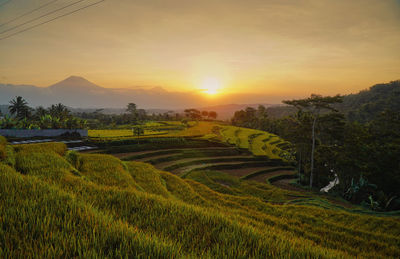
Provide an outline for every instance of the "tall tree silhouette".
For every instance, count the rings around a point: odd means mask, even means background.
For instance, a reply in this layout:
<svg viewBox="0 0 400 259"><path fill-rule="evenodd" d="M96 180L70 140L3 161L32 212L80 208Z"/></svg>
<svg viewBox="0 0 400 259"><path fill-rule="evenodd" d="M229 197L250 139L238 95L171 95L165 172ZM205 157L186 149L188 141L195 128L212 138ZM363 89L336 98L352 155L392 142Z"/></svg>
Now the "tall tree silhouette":
<svg viewBox="0 0 400 259"><path fill-rule="evenodd" d="M17 96L17 97L9 102L10 104L10 106L8 108L11 114L15 116L18 120L23 119L29 117L30 109L27 102L21 96Z"/></svg>
<svg viewBox="0 0 400 259"><path fill-rule="evenodd" d="M315 145L316 136L315 132L316 124L320 116L322 111L337 111L333 106L333 104L343 102L343 97L339 95L333 96L328 96L324 97L320 95L312 94L309 98L303 99L293 100L289 100L283 101L283 103L294 106L301 111L307 112L311 115L312 119L312 129L311 127L312 135L311 160L310 177L310 188L312 188L313 182L314 161Z"/></svg>

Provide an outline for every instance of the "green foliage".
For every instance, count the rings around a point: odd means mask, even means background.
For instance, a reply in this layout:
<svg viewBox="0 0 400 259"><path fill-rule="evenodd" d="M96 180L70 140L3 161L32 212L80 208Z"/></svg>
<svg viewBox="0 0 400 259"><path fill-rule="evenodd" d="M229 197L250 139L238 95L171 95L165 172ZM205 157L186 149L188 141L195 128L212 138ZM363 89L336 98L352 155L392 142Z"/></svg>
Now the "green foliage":
<svg viewBox="0 0 400 259"><path fill-rule="evenodd" d="M17 96L17 97L9 102L10 104L9 109L10 113L20 120L29 117L31 114L31 108L29 107L27 102L21 96Z"/></svg>
<svg viewBox="0 0 400 259"><path fill-rule="evenodd" d="M369 121L374 120L379 117L382 112L389 110L396 112L400 112L400 102L399 98L400 90L400 81L399 80L384 84L378 84L371 87L367 90L362 91L359 93L346 96L342 105L337 108L344 112L351 121L356 121L364 123Z"/></svg>
<svg viewBox="0 0 400 259"><path fill-rule="evenodd" d="M0 120L0 128L7 129L61 129L65 128L70 129L85 128L87 123L85 120L82 120L72 116L71 113L66 106L60 103L56 105L51 105L47 110L41 106L35 109L29 107L27 102L20 96L19 96L10 102L9 110L13 117L13 118L7 116Z"/></svg>
<svg viewBox="0 0 400 259"><path fill-rule="evenodd" d="M144 129L142 127L136 126L134 128L133 126L132 132L133 130L133 135L137 136L138 137L139 137L145 133Z"/></svg>

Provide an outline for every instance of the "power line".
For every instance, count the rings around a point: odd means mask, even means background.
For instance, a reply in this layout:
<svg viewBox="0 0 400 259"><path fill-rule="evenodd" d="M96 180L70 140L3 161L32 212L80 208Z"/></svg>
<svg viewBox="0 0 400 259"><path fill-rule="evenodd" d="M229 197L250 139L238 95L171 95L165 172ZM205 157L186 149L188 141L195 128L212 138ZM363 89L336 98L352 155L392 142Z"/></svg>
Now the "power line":
<svg viewBox="0 0 400 259"><path fill-rule="evenodd" d="M87 0L80 0L75 2L74 2L70 4L55 10L49 12L42 15L38 17L25 22L17 25L15 26L0 32L0 34L4 34L4 33L18 28L22 26L45 17L62 10L69 7L77 4L81 2L85 1Z"/></svg>
<svg viewBox="0 0 400 259"><path fill-rule="evenodd" d="M59 0L54 0L38 7L33 10L27 12L2 24L0 24L0 28L1 27L17 20L30 14L47 6Z"/></svg>
<svg viewBox="0 0 400 259"><path fill-rule="evenodd" d="M70 15L79 11L90 7L98 4L105 1L106 0L101 0L94 3L80 8L75 10L56 17L38 24L32 26L14 33L9 35L5 37L0 38L0 40L3 40L13 36L21 33L32 29L39 26L46 24L50 22L66 16Z"/></svg>
<svg viewBox="0 0 400 259"><path fill-rule="evenodd" d="M0 7L1 7L6 4L12 1L13 0L9 0L5 2L1 4L0 3Z"/></svg>

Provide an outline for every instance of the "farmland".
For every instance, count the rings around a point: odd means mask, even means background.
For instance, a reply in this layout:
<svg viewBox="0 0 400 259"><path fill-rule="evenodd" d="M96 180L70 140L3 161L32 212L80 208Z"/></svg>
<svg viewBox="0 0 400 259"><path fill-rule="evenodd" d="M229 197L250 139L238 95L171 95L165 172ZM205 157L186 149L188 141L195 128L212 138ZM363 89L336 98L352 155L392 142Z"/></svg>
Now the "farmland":
<svg viewBox="0 0 400 259"><path fill-rule="evenodd" d="M341 200L308 192L295 191L274 186L274 182L281 179L289 179L296 173L289 157L290 149L287 142L269 133L206 122L201 122L179 130L171 130L160 136L135 138L118 130L114 132L103 131L101 137L93 137L93 141L101 147L96 153L80 153L67 150L64 143L50 143L9 146L1 137L0 160L1 226L0 257L132 257L179 258L183 257L224 258L252 257L257 258L275 257L288 258L397 258L400 253L400 222L398 216L367 211L359 207L352 206Z"/></svg>

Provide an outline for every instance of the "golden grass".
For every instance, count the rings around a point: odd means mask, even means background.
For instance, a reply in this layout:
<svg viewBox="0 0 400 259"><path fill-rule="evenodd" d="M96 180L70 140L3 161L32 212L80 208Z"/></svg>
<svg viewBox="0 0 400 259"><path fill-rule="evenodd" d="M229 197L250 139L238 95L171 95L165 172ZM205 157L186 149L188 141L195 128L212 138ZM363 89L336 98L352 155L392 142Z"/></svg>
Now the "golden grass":
<svg viewBox="0 0 400 259"><path fill-rule="evenodd" d="M52 151L62 156L64 156L67 150L67 146L63 143L57 143L51 142L53 143L47 143L29 144L25 144L15 145L13 146L16 152L24 151L29 152L41 152L46 153L44 152Z"/></svg>
<svg viewBox="0 0 400 259"><path fill-rule="evenodd" d="M124 163L114 157L103 155L68 153L65 158L54 151L56 147L48 148L52 151L19 148L16 154L17 160L15 169L0 162L0 257L84 257L130 258L137 257L170 258L365 258L397 258L400 253L400 220L396 217L381 217L361 214L331 206L326 208L304 205L286 205L284 200L300 194L279 189L268 184L247 181L214 172L193 172L183 179L169 173L160 171L147 164L135 162Z"/></svg>

